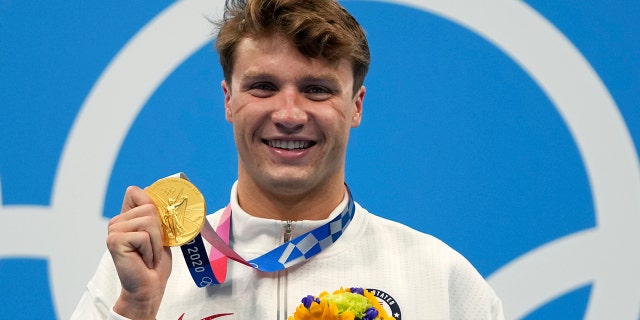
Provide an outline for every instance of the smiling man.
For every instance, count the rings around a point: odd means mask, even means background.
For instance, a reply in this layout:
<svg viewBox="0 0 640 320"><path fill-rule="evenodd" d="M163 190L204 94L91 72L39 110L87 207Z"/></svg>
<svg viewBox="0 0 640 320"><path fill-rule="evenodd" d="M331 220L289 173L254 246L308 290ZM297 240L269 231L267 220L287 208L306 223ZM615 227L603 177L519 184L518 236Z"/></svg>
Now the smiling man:
<svg viewBox="0 0 640 320"><path fill-rule="evenodd" d="M78 319L209 319L220 317L231 319L286 319L295 313L320 306L313 296L347 287L351 293L364 295L366 290L379 299L384 308L375 303L355 319L501 319L502 304L493 291L466 259L437 239L370 213L355 202L345 184L345 161L350 130L361 124L365 91L363 84L369 63L369 50L364 31L352 16L334 0L253 0L228 2L216 44L225 78L222 82L226 118L233 126L238 156L238 179L232 188L229 207L208 216L201 236L214 245L206 248L212 258L201 260L205 250L193 245L200 237L178 248L163 247L164 232L153 199L142 189L133 186L126 190L121 213L109 223L108 250L72 317ZM225 247L206 229L211 224L231 247ZM227 262L225 256L239 262Z"/></svg>
<svg viewBox="0 0 640 320"><path fill-rule="evenodd" d="M244 38L237 44L235 57L236 61L230 79L223 81L222 85L225 95L225 107L227 120L233 124L239 159L238 182L238 198L242 208L260 217L284 220L314 220L326 218L330 209L338 205L344 196L344 165L350 129L360 124L365 89L362 85L353 91L353 69L351 61L344 59L332 61L304 56L288 38L280 33L256 39Z"/></svg>

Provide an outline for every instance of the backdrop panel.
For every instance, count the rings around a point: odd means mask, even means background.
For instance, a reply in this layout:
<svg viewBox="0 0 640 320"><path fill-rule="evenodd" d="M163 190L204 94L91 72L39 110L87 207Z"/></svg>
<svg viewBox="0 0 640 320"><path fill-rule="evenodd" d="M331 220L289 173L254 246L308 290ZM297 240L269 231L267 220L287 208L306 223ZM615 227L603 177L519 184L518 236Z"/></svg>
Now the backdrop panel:
<svg viewBox="0 0 640 320"><path fill-rule="evenodd" d="M343 1L368 31L373 59L367 85L363 124L353 131L347 162L347 179L357 200L371 211L439 237L466 256L491 283L503 300L508 319L638 319L640 315L640 190L640 62L640 2L512 0ZM126 185L148 185L159 178L183 170L202 191L211 211L224 206L237 171L231 126L224 119L220 68L211 45L213 28L204 17L219 18L223 2L202 0L90 3L73 0L64 3L0 1L0 239L0 318L68 319L105 249L107 219L118 213Z"/></svg>

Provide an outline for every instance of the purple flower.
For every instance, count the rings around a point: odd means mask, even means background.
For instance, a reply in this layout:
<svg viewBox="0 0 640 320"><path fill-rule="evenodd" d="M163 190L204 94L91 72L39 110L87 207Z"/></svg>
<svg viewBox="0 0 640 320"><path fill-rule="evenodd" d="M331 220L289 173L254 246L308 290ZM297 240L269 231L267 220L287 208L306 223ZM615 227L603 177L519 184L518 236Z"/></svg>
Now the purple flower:
<svg viewBox="0 0 640 320"><path fill-rule="evenodd" d="M356 287L352 287L351 289L350 287L350 292L352 293L361 294L359 295L364 295L364 289L362 288Z"/></svg>
<svg viewBox="0 0 640 320"><path fill-rule="evenodd" d="M373 307L369 307L365 312L365 314L362 320L372 320L376 319L378 315L378 311Z"/></svg>
<svg viewBox="0 0 640 320"><path fill-rule="evenodd" d="M304 306L308 309L309 309L313 301L314 302L320 303L320 299L319 298L315 298L311 295L307 295L306 297L303 297L301 301Z"/></svg>

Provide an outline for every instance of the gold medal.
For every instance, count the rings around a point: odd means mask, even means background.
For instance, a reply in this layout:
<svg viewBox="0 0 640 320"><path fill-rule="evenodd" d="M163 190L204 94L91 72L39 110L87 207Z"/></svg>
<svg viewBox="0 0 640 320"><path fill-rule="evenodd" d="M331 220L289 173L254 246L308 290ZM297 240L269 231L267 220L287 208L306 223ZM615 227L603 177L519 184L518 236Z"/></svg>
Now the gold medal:
<svg viewBox="0 0 640 320"><path fill-rule="evenodd" d="M204 198L200 191L189 181L181 178L170 177L158 180L146 189L147 194L152 198L157 209L162 226L164 246L180 246L194 239L199 233L204 223L206 212L206 207Z"/></svg>

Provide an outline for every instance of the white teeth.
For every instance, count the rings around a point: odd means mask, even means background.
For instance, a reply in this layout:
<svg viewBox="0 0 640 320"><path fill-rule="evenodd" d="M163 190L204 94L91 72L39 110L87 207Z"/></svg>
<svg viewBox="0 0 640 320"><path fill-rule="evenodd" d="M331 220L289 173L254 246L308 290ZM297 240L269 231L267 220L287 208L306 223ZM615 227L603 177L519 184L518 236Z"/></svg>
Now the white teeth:
<svg viewBox="0 0 640 320"><path fill-rule="evenodd" d="M311 144L311 142L307 141L302 141L280 140L268 140L268 145L272 147L277 148L289 150L303 149L308 148Z"/></svg>

